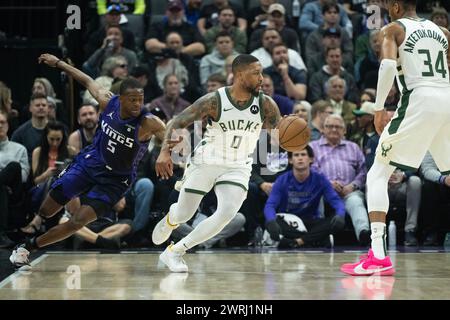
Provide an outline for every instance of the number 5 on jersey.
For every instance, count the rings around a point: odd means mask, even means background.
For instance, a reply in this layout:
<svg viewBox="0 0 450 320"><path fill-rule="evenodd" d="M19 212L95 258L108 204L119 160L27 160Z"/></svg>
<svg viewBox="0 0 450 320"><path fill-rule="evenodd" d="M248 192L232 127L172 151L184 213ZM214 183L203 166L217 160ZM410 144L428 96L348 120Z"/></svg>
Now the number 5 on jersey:
<svg viewBox="0 0 450 320"><path fill-rule="evenodd" d="M112 140L108 140L108 144L107 149L108 150L112 153L115 153L115 147L117 143L118 142L116 142Z"/></svg>

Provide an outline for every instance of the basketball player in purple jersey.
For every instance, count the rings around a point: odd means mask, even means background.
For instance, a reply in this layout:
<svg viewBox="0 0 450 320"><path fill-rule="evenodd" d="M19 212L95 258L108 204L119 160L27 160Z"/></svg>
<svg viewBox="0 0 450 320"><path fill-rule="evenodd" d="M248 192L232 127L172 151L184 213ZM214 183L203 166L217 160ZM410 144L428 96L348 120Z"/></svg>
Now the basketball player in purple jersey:
<svg viewBox="0 0 450 320"><path fill-rule="evenodd" d="M17 267L29 265L28 257L30 252L67 238L83 227L109 211L119 200L131 186L136 177L136 170L139 162L148 146L149 141L153 135L162 141L164 139L165 125L159 118L143 110L144 91L138 81L132 78L125 79L120 86L120 95L114 95L100 86L91 78L79 70L49 54L42 54L39 58L39 63L44 63L52 67L61 69L76 80L87 89L98 102L101 114L99 120L99 125L92 144L81 150L70 166L64 170L53 184L38 213L44 219L49 218L61 210L65 204L75 197L80 197L81 206L68 222L55 226L42 235L31 238L24 243L16 247L10 257L10 261ZM175 143L167 140L169 149Z"/></svg>

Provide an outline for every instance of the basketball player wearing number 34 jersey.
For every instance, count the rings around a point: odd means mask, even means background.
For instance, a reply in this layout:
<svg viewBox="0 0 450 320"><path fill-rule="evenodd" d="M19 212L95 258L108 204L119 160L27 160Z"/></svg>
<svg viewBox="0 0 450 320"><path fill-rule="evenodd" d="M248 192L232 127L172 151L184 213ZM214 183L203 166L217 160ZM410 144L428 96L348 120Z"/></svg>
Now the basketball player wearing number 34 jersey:
<svg viewBox="0 0 450 320"><path fill-rule="evenodd" d="M439 27L432 22L418 17L416 13L416 0L388 0L389 14L393 22L383 28L381 32L382 39L381 60L377 89L375 123L376 131L381 134L374 163L367 175L367 200L372 236L372 240L370 252L357 263L344 264L340 269L344 273L357 276L384 275L393 275L395 271L391 261L386 252L386 216L389 206L389 200L387 191L389 178L396 168L409 169L417 169L428 149L443 175L450 173L450 114L450 86L448 62L450 58L448 47L450 35L449 31ZM385 125L384 120L384 103L396 75L401 94L397 110L391 121Z"/></svg>

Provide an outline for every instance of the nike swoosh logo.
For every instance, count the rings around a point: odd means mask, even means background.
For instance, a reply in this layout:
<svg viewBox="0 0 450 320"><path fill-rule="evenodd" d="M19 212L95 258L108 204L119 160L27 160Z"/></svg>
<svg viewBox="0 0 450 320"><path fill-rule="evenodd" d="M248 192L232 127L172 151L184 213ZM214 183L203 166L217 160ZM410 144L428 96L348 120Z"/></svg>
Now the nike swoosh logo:
<svg viewBox="0 0 450 320"><path fill-rule="evenodd" d="M360 264L354 268L354 272L360 274L371 274L388 270L392 268L392 266L387 267L383 268L371 269L365 269L362 267L363 263Z"/></svg>
<svg viewBox="0 0 450 320"><path fill-rule="evenodd" d="M234 108L229 108L231 109L224 109L224 112L232 110Z"/></svg>

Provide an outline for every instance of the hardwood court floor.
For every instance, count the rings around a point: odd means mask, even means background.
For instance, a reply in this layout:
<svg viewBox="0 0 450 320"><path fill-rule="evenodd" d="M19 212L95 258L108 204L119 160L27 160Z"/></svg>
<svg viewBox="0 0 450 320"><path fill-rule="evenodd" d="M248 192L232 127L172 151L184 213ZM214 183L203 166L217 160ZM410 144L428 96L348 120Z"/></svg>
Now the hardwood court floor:
<svg viewBox="0 0 450 320"><path fill-rule="evenodd" d="M450 253L442 252L390 253L398 271L394 277L347 277L338 270L342 263L355 261L362 252L329 252L323 253L299 251L285 252L270 251L259 253L219 251L215 252L204 251L185 255L190 271L187 275L170 273L168 269L158 264L158 252L109 254L91 253L60 253L48 252L33 261L33 272L16 272L0 282L0 299L151 299L165 300L172 299L227 300L253 299L258 300L300 300L304 299L313 300L406 299L440 299L450 299Z"/></svg>

